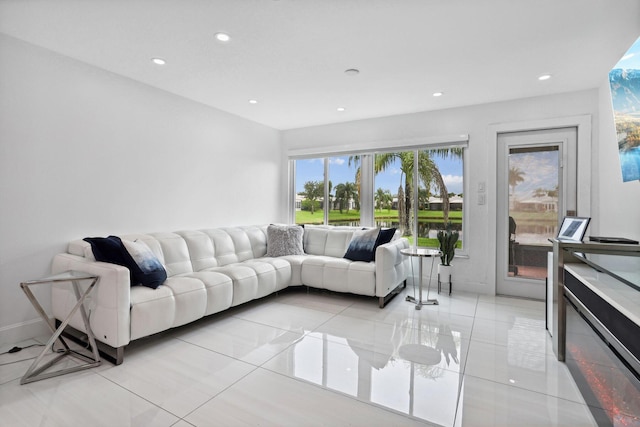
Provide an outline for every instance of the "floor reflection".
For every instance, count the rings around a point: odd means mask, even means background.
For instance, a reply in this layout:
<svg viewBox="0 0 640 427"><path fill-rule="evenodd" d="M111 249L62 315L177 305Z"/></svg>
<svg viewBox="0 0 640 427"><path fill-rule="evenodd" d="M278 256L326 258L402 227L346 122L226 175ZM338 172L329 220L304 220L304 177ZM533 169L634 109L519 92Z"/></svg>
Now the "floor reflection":
<svg viewBox="0 0 640 427"><path fill-rule="evenodd" d="M363 335L359 341L351 338L353 332L347 325L342 329L345 333L338 335L335 331L339 328L332 328L333 333L313 332L302 338L286 351L265 364L265 368L346 394L369 403L374 403L416 417L449 424L453 421L458 393L462 380L461 354L467 351L469 341L461 339L461 333L452 329L449 325L430 321L420 318L409 318L387 328L373 322L353 325ZM372 341L372 335L378 343L376 349L387 349L385 353L359 343ZM381 338L381 333L386 333L386 339Z"/></svg>

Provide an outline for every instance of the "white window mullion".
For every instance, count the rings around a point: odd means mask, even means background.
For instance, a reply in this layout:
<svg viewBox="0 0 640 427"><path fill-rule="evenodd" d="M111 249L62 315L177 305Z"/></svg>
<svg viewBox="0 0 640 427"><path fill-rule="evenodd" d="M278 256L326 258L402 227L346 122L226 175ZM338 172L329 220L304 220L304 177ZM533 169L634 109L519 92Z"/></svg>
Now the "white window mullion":
<svg viewBox="0 0 640 427"><path fill-rule="evenodd" d="M419 187L419 150L414 150L414 161L413 184L413 195L412 208L413 212L412 229L413 229L412 233L414 237L414 248L418 246L418 215L419 211L418 207Z"/></svg>
<svg viewBox="0 0 640 427"><path fill-rule="evenodd" d="M371 154L365 154L361 156L360 173L360 221L362 226L371 227L375 226L374 215L374 190L373 155Z"/></svg>
<svg viewBox="0 0 640 427"><path fill-rule="evenodd" d="M296 220L296 195L297 195L295 186L296 184L296 161L291 159L288 161L289 173L289 182L288 189L289 193L288 201L289 199L288 213L288 223L294 224Z"/></svg>
<svg viewBox="0 0 640 427"><path fill-rule="evenodd" d="M323 207L323 213L324 217L323 222L325 225L328 224L329 212L330 208L329 203L329 193L330 195L329 186L329 181L330 173L329 166L330 162L328 157L324 157L324 193L323 198L324 196Z"/></svg>

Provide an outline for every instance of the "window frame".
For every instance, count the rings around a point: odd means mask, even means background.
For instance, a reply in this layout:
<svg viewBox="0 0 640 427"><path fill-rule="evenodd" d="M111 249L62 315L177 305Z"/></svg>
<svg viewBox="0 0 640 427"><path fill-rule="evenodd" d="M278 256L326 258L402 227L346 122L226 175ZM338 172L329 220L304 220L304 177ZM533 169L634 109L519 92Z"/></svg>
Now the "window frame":
<svg viewBox="0 0 640 427"><path fill-rule="evenodd" d="M374 213L374 201L375 183L374 162L375 154L396 151L412 151L417 154L419 151L446 148L462 148L463 176L463 193L468 202L463 203L462 214L463 247L456 251L456 256L467 257L469 245L468 220L468 212L471 201L470 185L467 178L468 174L468 144L469 138L467 134L458 134L460 135L423 138L409 140L380 142L370 144L365 148L354 147L349 145L340 147L313 147L288 150L287 154L289 173L288 215L289 223L295 223L296 213L295 205L296 191L296 160L323 158L324 164L324 176L325 200L328 200L329 161L330 157L360 155L364 161L361 162L361 189L365 189L360 196L361 197L360 224L365 227L375 226ZM414 200L417 200L418 184L418 174L413 175ZM323 207L324 219L323 224L328 224L328 213L326 202ZM417 221L414 220L412 233L417 236ZM418 163L418 156L414 155L414 162ZM413 207L416 216L417 203ZM366 194L366 200L361 198Z"/></svg>

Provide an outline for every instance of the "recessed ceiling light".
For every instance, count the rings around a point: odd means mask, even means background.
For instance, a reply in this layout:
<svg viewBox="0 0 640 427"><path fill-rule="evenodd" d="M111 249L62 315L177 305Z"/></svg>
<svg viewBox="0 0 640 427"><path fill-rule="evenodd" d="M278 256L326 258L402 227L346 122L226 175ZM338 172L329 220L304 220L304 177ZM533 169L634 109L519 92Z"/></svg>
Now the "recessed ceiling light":
<svg viewBox="0 0 640 427"><path fill-rule="evenodd" d="M160 58L152 58L152 62L157 65L165 65L166 63L166 61L164 59Z"/></svg>
<svg viewBox="0 0 640 427"><path fill-rule="evenodd" d="M445 93L441 92L437 92L433 93L434 98L435 97L439 97L443 95Z"/></svg>
<svg viewBox="0 0 640 427"><path fill-rule="evenodd" d="M339 112L344 112L346 110L345 107L338 107L337 110Z"/></svg>
<svg viewBox="0 0 640 427"><path fill-rule="evenodd" d="M353 68L352 69L348 69L344 71L344 73L350 76L354 76L359 74L361 72L357 69Z"/></svg>
<svg viewBox="0 0 640 427"><path fill-rule="evenodd" d="M226 42L230 41L230 37L231 38L229 34L223 32L219 32L215 34L215 38L219 41L222 42Z"/></svg>
<svg viewBox="0 0 640 427"><path fill-rule="evenodd" d="M251 104L257 104L258 102L258 101L254 99L250 99L248 102Z"/></svg>
<svg viewBox="0 0 640 427"><path fill-rule="evenodd" d="M550 79L553 76L550 74L543 74L538 77L538 80L542 81Z"/></svg>

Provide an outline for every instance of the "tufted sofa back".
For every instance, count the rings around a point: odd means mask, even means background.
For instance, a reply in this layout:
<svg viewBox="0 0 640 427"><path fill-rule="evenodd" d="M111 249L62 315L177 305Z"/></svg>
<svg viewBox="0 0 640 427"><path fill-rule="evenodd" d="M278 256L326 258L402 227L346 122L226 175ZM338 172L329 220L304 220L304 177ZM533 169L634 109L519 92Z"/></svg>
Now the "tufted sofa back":
<svg viewBox="0 0 640 427"><path fill-rule="evenodd" d="M305 229L303 239L304 250L306 254L315 255L322 255L342 258L345 254L348 248L354 233L357 230L361 230L369 227L337 226L315 225L305 225ZM396 230L392 240L397 240L400 236L400 231Z"/></svg>
<svg viewBox="0 0 640 427"><path fill-rule="evenodd" d="M305 253L313 255L320 255L331 256L340 258L343 257L347 250L352 237L355 230L360 229L357 227L311 226L305 224L305 230L303 236L303 244Z"/></svg>
<svg viewBox="0 0 640 427"><path fill-rule="evenodd" d="M144 234L127 234L118 236L124 239L142 241L147 244L165 267L168 276L195 272L214 267L219 267L265 256L267 251L267 225L257 225L171 232L164 232ZM305 254L330 256L342 258L347 250L354 232L362 227L324 226L305 225L303 243ZM93 259L90 245L82 240L71 241L67 250L71 254Z"/></svg>
<svg viewBox="0 0 640 427"><path fill-rule="evenodd" d="M223 266L264 256L267 250L267 225L261 225L185 231L152 233L146 234L127 234L118 236L124 239L141 241L148 245L164 266L169 277L179 274L195 272L208 268ZM68 253L93 259L90 245L82 240L71 241L68 247Z"/></svg>

